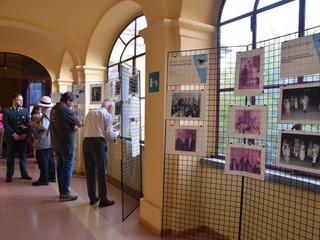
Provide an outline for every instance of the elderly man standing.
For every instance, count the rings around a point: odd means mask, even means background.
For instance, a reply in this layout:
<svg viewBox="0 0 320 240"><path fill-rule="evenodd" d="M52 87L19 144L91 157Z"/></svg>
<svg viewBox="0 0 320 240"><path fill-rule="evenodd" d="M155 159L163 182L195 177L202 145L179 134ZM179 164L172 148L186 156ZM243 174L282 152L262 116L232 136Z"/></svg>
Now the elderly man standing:
<svg viewBox="0 0 320 240"><path fill-rule="evenodd" d="M55 163L53 155L53 152L51 144L50 131L50 115L53 105L51 102L51 98L47 96L43 96L40 102L36 105L40 106L42 114L40 118L35 120L31 122L31 126L34 128L33 133L34 142L33 140L33 146L36 152L36 158L40 172L40 176L37 181L32 183L33 186L49 185L49 181L54 182L56 181L55 172Z"/></svg>
<svg viewBox="0 0 320 240"><path fill-rule="evenodd" d="M83 150L86 175L88 196L90 200L90 205L93 205L100 200L99 207L106 207L114 204L114 201L107 198L106 176L107 154L106 140L112 139L116 139L119 134L119 131L113 128L113 121L112 117L113 101L109 99L105 99L102 103L100 109L91 110L87 115L85 120L84 131ZM98 178L98 198L96 192L96 171Z"/></svg>
<svg viewBox="0 0 320 240"><path fill-rule="evenodd" d="M50 121L51 125L50 130L51 137L52 147L54 151L57 165L57 175L60 198L61 202L77 200L77 196L70 193L69 188L73 171L74 165L74 160L76 145L76 132L82 124L71 107L75 98L72 92L65 92L61 97L59 102L52 108L50 116Z"/></svg>

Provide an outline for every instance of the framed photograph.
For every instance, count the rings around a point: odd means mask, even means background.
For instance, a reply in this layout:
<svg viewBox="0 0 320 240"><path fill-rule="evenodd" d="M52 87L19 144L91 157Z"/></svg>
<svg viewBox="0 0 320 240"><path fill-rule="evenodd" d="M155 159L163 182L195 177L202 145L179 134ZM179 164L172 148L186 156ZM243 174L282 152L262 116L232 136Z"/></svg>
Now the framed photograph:
<svg viewBox="0 0 320 240"><path fill-rule="evenodd" d="M265 155L266 151L264 146L233 143L232 143L227 144L225 164L225 173L228 174L244 176L253 178L261 180L264 180L265 174Z"/></svg>
<svg viewBox="0 0 320 240"><path fill-rule="evenodd" d="M267 110L268 112L267 106L261 105L250 105L246 106L229 106L228 129L228 136L231 137L251 138L256 139L266 139L267 129Z"/></svg>
<svg viewBox="0 0 320 240"><path fill-rule="evenodd" d="M102 99L102 84L92 84L94 85L90 85L90 104L96 104L101 103Z"/></svg>
<svg viewBox="0 0 320 240"><path fill-rule="evenodd" d="M320 91L320 83L319 82L315 83L303 84L298 84L290 86L286 86L280 87L279 106L278 122L282 123L307 124L319 124L320 120L320 99L319 95Z"/></svg>
<svg viewBox="0 0 320 240"><path fill-rule="evenodd" d="M176 91L169 90L167 93L167 102L166 115L168 119L185 119L204 120L205 116L206 96L206 91Z"/></svg>
<svg viewBox="0 0 320 240"><path fill-rule="evenodd" d="M264 49L260 48L245 52L238 52L236 58L236 66L234 96L255 96L263 94L263 84L264 62Z"/></svg>
<svg viewBox="0 0 320 240"><path fill-rule="evenodd" d="M138 94L139 86L139 75L137 74L134 75L129 77L129 94L134 95Z"/></svg>
<svg viewBox="0 0 320 240"><path fill-rule="evenodd" d="M205 156L206 152L206 127L188 126L173 126L169 125L166 129L166 153L177 154L189 155L200 156Z"/></svg>
<svg viewBox="0 0 320 240"><path fill-rule="evenodd" d="M278 156L277 160L276 165L292 169L316 173L320 173L319 153L320 139L320 132L311 132L292 130L279 130L278 147Z"/></svg>

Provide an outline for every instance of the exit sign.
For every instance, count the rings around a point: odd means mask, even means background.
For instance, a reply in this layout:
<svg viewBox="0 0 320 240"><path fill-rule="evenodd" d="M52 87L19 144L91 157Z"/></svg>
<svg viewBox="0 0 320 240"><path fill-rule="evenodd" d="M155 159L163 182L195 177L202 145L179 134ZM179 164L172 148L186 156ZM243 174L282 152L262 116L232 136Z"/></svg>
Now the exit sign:
<svg viewBox="0 0 320 240"><path fill-rule="evenodd" d="M149 73L149 93L159 92L159 88L160 82L159 77L160 79L160 73L158 72L151 72L153 73Z"/></svg>

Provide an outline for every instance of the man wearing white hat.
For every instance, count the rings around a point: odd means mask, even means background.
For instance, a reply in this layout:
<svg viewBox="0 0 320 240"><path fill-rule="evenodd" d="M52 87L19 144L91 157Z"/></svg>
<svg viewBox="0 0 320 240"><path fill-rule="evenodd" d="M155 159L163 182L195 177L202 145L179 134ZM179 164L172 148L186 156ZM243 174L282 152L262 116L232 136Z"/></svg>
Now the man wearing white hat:
<svg viewBox="0 0 320 240"><path fill-rule="evenodd" d="M50 132L50 115L53 105L51 101L51 98L47 96L43 96L40 102L36 104L41 107L42 115L39 120L32 123L34 130L33 135L34 139L33 146L36 151L36 158L40 172L40 176L37 181L32 183L33 186L37 186L48 185L49 181L54 182L56 181L55 172L55 165L51 143Z"/></svg>

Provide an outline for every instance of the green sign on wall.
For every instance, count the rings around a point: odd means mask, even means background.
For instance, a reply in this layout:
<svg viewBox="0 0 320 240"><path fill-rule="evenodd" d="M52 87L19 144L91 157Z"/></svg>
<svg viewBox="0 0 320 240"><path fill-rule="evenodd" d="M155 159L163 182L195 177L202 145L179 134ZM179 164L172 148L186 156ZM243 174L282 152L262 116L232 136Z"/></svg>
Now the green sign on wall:
<svg viewBox="0 0 320 240"><path fill-rule="evenodd" d="M159 81L160 75L159 71L157 72L155 72L149 73L149 93L159 92L159 87L160 83Z"/></svg>

